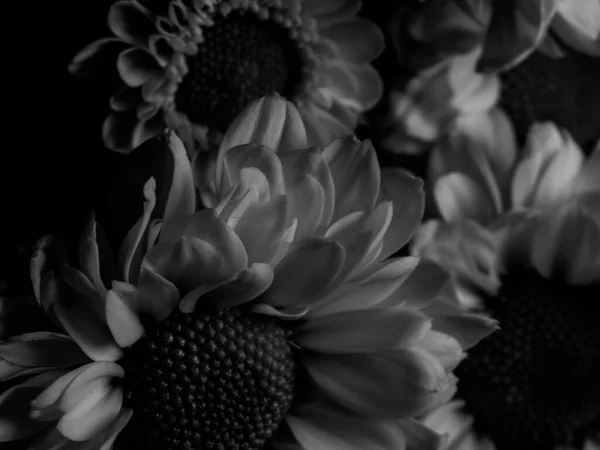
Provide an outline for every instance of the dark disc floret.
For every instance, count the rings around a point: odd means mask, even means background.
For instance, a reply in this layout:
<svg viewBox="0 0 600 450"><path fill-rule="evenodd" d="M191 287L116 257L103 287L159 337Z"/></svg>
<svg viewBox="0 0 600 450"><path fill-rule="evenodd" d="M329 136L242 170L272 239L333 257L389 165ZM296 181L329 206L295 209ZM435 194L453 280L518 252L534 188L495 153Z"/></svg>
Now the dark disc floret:
<svg viewBox="0 0 600 450"><path fill-rule="evenodd" d="M125 407L133 409L132 419L119 436L116 447L120 450L217 450L251 450L262 449L282 422L292 403L295 383L295 364L291 348L288 343L288 333L271 318L255 315L246 315L235 309L212 314L199 311L187 315L177 311L167 319L147 329L146 334L130 349L122 362L126 373L124 383Z"/></svg>
<svg viewBox="0 0 600 450"><path fill-rule="evenodd" d="M236 10L226 16L216 15L212 26L203 28L203 42L198 45L199 49L198 54L185 58L189 69L175 93L175 102L177 109L185 113L193 123L206 125L212 129L223 132L235 117L253 100L275 92L289 98L300 89L303 78L303 62L298 42L291 38L288 29L270 19L263 19L251 11L242 11Z"/></svg>
<svg viewBox="0 0 600 450"><path fill-rule="evenodd" d="M511 118L519 139L523 142L530 127L536 122L550 121L570 132L579 145L588 151L600 137L600 64L596 58L572 52L563 58L552 58L536 52L511 70L501 73L502 90L499 104Z"/></svg>
<svg viewBox="0 0 600 450"><path fill-rule="evenodd" d="M456 371L459 381L457 396L465 401L465 412L474 418L473 429L479 435L490 438L498 450L528 449L535 450L553 450L557 447L567 445L580 446L585 436L600 421L600 327L598 327L600 287L574 287L552 282L535 273L504 276L498 296L486 300L486 308L499 321L501 329L474 347Z"/></svg>

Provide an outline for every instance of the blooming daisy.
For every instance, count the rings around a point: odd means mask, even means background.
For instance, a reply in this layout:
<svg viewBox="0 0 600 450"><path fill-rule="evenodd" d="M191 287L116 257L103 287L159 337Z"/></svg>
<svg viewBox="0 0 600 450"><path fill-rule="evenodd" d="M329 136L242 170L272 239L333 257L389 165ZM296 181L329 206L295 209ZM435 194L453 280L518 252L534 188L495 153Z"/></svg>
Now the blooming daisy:
<svg viewBox="0 0 600 450"><path fill-rule="evenodd" d="M429 256L456 273L462 289L470 294L470 302L464 301L465 310L473 311L484 310L500 321L501 329L474 348L456 370L460 382L453 401L426 415L423 422L438 432L448 434L448 450L507 450L519 448L541 450L598 450L600 446L600 389L597 381L600 377L600 330L597 323L598 303L600 296L600 192L588 192L555 207L509 222L500 235L470 220L442 223L421 233L414 244L416 253Z"/></svg>
<svg viewBox="0 0 600 450"><path fill-rule="evenodd" d="M567 131L551 123L536 123L530 129L523 150L518 150L514 132L508 117L499 109L494 109L486 114L465 116L455 122L455 126L438 144L431 153L429 161L428 180L431 203L445 221L468 218L488 226L505 212L548 208L586 191L600 191L600 139L592 154L588 158Z"/></svg>
<svg viewBox="0 0 600 450"><path fill-rule="evenodd" d="M449 274L427 259L390 257L411 238L423 214L422 182L400 170L380 170L371 143L348 138L334 141L323 149L307 148L307 135L297 109L277 96L253 102L228 130L216 157L205 167L192 166L180 140L170 130L149 142L154 152L141 148L133 153L163 160L156 177L145 182L142 216L127 234L115 262L105 245L101 229L92 218L79 241L77 265L66 264L67 250L54 238L43 238L32 262L32 280L39 306L60 325L60 333L40 332L13 337L0 345L0 379L27 375L0 397L0 443L36 435L32 449L170 449L219 448L236 449L411 448L436 449L443 444L441 438L411 418L446 402L456 389L452 371L470 347L495 329L495 322L479 314L464 313L452 293ZM193 173L211 178L197 188L207 208L197 211Z"/></svg>
<svg viewBox="0 0 600 450"><path fill-rule="evenodd" d="M362 4L359 0L120 0L111 6L107 22L114 35L91 43L75 56L70 66L71 73L101 76L104 83L116 66L120 82L110 100L111 113L104 122L102 132L105 146L116 151L128 152L150 137L159 134L166 125L176 131L190 151L205 149L212 143L218 143L231 121L252 101L275 91L295 104L303 118L312 143L322 145L352 133L361 112L372 107L382 95L382 82L370 63L383 49L383 35L373 22L355 16ZM106 61L114 61L115 66L106 65Z"/></svg>

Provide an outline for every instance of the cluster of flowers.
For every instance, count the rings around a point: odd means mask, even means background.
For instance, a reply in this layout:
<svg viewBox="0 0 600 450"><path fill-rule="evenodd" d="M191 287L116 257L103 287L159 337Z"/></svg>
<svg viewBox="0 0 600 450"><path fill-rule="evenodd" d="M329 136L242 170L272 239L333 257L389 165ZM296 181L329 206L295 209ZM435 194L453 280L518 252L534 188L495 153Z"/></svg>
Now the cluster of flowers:
<svg viewBox="0 0 600 450"><path fill-rule="evenodd" d="M115 36L94 42L79 53L69 68L76 73L91 74L113 57L119 80L103 130L105 146L124 153L130 164L110 175L113 190L122 194L122 211L136 211L136 223L127 223L120 210L104 224L91 217L73 249L56 236L41 237L31 259L32 298L0 298L0 442L34 450L349 449L416 450L597 449L600 444L600 333L587 312L600 296L600 141L587 156L567 131L547 122L534 125L520 146L509 118L497 105L499 86L496 71L516 65L537 48L559 57L565 44L599 57L598 26L585 26L575 0L506 2L457 0L427 1L409 15L408 30L412 40L426 42L427 55L399 47L420 71L404 92L394 94L396 132L389 137L390 149L415 150L415 142L433 144L425 182L400 168L380 168L374 146L353 136L361 114L382 98L382 81L369 63L383 50L383 33L371 22L357 17L360 0L119 0L110 8L109 25ZM302 66L298 86L261 84L263 90L283 90L283 95L240 89L237 100L255 96L244 105L211 103L210 93L229 73L212 78L197 62L234 35L264 39L252 30L254 19L285 29L299 53L286 69ZM268 62L274 73L259 74L244 65L233 83L277 81L281 67ZM45 316L38 330L16 333L6 325L24 314ZM224 130L189 104L202 98L218 117L234 117ZM105 228L127 228L117 243ZM229 67L222 59L203 63L212 70ZM565 376L565 389L546 381ZM571 313L569 302L582 306L583 314ZM539 397L555 397L540 406ZM269 58L282 57L270 48Z"/></svg>

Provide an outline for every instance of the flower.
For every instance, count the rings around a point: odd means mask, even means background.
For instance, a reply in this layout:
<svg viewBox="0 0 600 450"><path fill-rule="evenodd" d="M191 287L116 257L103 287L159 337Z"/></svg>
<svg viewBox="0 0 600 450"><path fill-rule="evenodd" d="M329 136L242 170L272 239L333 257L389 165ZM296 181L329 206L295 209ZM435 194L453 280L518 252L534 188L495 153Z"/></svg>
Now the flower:
<svg viewBox="0 0 600 450"><path fill-rule="evenodd" d="M218 139L238 113L254 99L276 92L293 101L304 118L311 141L317 145L324 145L335 139L352 133L361 112L374 106L382 94L382 84L377 72L368 64L383 50L383 34L372 22L355 16L361 5L361 1L339 0L207 0L183 1L119 0L111 6L107 22L114 36L100 39L87 46L74 57L69 70L76 74L101 76L104 83L112 73L109 68L116 67L119 80L110 101L112 111L103 124L103 137L106 147L117 151L129 152L150 137L159 134L165 126L175 129L190 152L206 149ZM106 61L114 61L116 66L107 65Z"/></svg>
<svg viewBox="0 0 600 450"><path fill-rule="evenodd" d="M385 139L384 145L386 149L395 153L418 153L430 147L449 131L461 117L477 117L494 107L500 95L500 83L496 75L478 73L475 67L482 48L477 48L468 53L454 56L420 72L411 80L403 91L392 91L390 98L392 111L388 119L390 131Z"/></svg>
<svg viewBox="0 0 600 450"><path fill-rule="evenodd" d="M464 313L450 289L450 275L426 259L390 257L410 239L423 214L422 182L400 170L380 170L371 143L348 138L336 140L323 149L306 148L307 136L298 109L277 96L253 102L227 131L217 156L200 168L200 157L190 162L180 140L170 130L144 145L164 144L163 162L157 165L158 178L151 177L144 183L144 209L122 244L116 265L103 244L102 231L92 217L79 242L79 265L65 265L65 248L52 238L43 239L32 263L32 281L39 304L61 327L61 333L34 333L15 337L0 345L0 379L30 374L0 397L0 436L4 442L40 433L34 449L63 444L73 448L181 449L202 447L300 449L378 446L383 449L412 448L440 448L443 439L412 419L447 401L455 389L454 368L468 349L495 329L495 322L479 314ZM19 412L8 420L1 413L16 403ZM196 188L208 208L197 210ZM195 187L192 176L207 178ZM149 154L141 147L130 156Z"/></svg>
<svg viewBox="0 0 600 450"><path fill-rule="evenodd" d="M442 0L423 2L419 7L400 11L393 22L395 42L401 59L412 68L419 69L457 55L467 53L478 47L484 47L477 68L486 71L503 71L514 67L523 61L537 49L554 58L565 56L565 46L592 56L600 56L600 4L595 0L482 0ZM419 47L414 52L415 42ZM401 33L400 29L406 29L406 33Z"/></svg>
<svg viewBox="0 0 600 450"><path fill-rule="evenodd" d="M600 140L590 156L586 158L582 150L567 131L547 122L534 124L529 131L524 148L519 157L514 132L508 118L500 109L495 109L484 115L464 117L457 121L454 128L438 145L431 154L428 171L429 192L434 206L445 221L468 218L488 226L503 213L552 207L578 194L589 191L600 191Z"/></svg>
<svg viewBox="0 0 600 450"><path fill-rule="evenodd" d="M426 425L449 436L448 447L457 450L500 450L516 448L594 450L600 445L600 390L595 382L600 376L600 335L597 325L597 304L600 292L600 192L587 192L555 206L508 222L500 235L470 220L441 223L422 231L415 246L415 253L432 258L457 274L466 311L485 311L500 322L501 329L474 348L456 370L460 380L457 392L452 402L427 414L423 420Z"/></svg>

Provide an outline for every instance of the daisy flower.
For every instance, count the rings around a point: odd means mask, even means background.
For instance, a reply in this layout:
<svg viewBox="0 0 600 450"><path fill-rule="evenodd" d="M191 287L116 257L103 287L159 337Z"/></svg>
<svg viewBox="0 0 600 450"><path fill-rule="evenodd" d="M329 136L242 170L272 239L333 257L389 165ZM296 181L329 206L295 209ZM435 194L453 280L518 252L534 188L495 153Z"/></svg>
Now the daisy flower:
<svg viewBox="0 0 600 450"><path fill-rule="evenodd" d="M142 215L127 235L116 258L111 258L100 228L92 218L79 241L77 265L66 263L67 251L55 238L43 239L32 261L32 280L39 306L61 326L61 333L31 333L11 338L0 345L1 378L23 377L0 397L0 440L4 442L34 436L33 448L169 449L216 448L238 449L407 448L437 449L443 445L442 438L412 419L446 402L456 390L452 371L468 349L495 329L495 322L482 315L463 312L452 293L449 273L427 259L390 257L411 238L423 214L422 182L400 170L380 170L372 145L346 137L320 149L307 147L307 135L298 110L278 96L254 101L227 131L216 158L200 168L198 158L191 162L176 133L168 131L132 153L160 160L156 176L145 182ZM208 208L197 211L197 193ZM205 176L205 183L194 186L193 177Z"/></svg>
<svg viewBox="0 0 600 450"><path fill-rule="evenodd" d="M499 109L495 109L484 115L463 117L455 123L455 127L439 142L430 155L428 173L430 203L444 220L471 219L488 226L504 213L542 209L554 206L578 194L589 191L600 191L600 139L591 155L587 157L568 132L549 122L537 123L530 128L523 150L518 149L514 131L508 117Z"/></svg>
<svg viewBox="0 0 600 450"><path fill-rule="evenodd" d="M72 73L95 76L105 83L116 70L118 82L110 102L111 112L103 124L102 133L105 145L115 151L128 152L150 137L159 134L166 125L176 131L189 151L204 150L212 144L216 146L232 120L253 100L275 92L292 101L304 119L309 137L316 146L353 133L360 113L374 106L382 94L382 82L370 63L383 49L383 35L373 22L355 16L362 5L359 0L121 0L111 6L108 16L108 24L114 36L100 39L90 44L74 57L70 67Z"/></svg>
<svg viewBox="0 0 600 450"><path fill-rule="evenodd" d="M423 421L435 431L448 434L448 450L506 450L520 448L543 450L596 450L600 448L600 389L596 381L600 378L600 332L597 325L598 300L600 296L600 192L587 192L551 208L509 222L501 235L468 219L441 224L434 233L422 233L415 243L415 253L429 256L456 273L464 293L469 293L471 301L463 304L467 311L485 311L500 321L501 329L474 348L456 370L460 382L453 401L426 415Z"/></svg>

